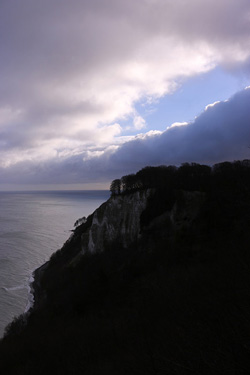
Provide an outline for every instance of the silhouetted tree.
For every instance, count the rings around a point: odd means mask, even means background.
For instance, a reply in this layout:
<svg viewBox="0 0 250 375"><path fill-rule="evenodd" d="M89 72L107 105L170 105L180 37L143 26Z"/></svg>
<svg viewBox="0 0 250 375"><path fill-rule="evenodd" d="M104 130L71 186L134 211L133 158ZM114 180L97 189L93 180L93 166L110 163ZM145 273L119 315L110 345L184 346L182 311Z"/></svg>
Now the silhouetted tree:
<svg viewBox="0 0 250 375"><path fill-rule="evenodd" d="M199 190L203 191L208 189L211 173L211 169L210 167L206 165L202 165L195 163L184 163L179 167L178 172L178 184L180 189L184 188L187 190Z"/></svg>
<svg viewBox="0 0 250 375"><path fill-rule="evenodd" d="M121 181L120 179L116 179L112 181L110 187L111 194L112 196L115 195L119 195L121 192Z"/></svg>
<svg viewBox="0 0 250 375"><path fill-rule="evenodd" d="M84 223L86 223L87 219L85 216L81 218L80 218L77 220L76 221L74 224L74 227L76 227Z"/></svg>
<svg viewBox="0 0 250 375"><path fill-rule="evenodd" d="M137 175L133 174L131 174L129 175L123 176L121 180L122 182L122 189L124 193L139 189L142 185L140 180Z"/></svg>

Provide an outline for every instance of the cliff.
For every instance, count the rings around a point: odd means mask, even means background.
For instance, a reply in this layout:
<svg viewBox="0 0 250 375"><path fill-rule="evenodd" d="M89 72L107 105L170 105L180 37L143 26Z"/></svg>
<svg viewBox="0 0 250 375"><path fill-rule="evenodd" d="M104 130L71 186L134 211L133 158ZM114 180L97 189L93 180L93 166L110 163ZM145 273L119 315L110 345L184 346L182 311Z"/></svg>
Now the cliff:
<svg viewBox="0 0 250 375"><path fill-rule="evenodd" d="M81 235L81 240L82 254L88 252L92 253L97 252L104 251L105 246L109 246L114 242L118 240L122 243L125 248L131 245L132 243L140 238L141 231L140 222L140 217L147 205L147 200L150 195L150 190L143 191L138 191L132 194L121 196L115 196L110 198L107 202L94 212L91 227Z"/></svg>
<svg viewBox="0 0 250 375"><path fill-rule="evenodd" d="M148 189L142 191L138 191L128 195L111 197L108 201L103 204L90 216L86 222L79 226L65 244L63 248L56 253L52 255L50 262L46 263L35 271L35 279L33 284L34 298L34 304L33 309L41 308L45 303L47 299L46 287L43 282L47 274L51 277L56 279L56 273L60 273L66 269L74 269L81 263L85 256L103 252L118 243L125 249L135 244L141 237L141 227L140 218L142 213L146 208L148 199L152 193L152 190Z"/></svg>
<svg viewBox="0 0 250 375"><path fill-rule="evenodd" d="M143 251L151 251L151 247L156 245L151 243L152 239L152 233L157 232L157 242L176 236L191 227L200 212L203 205L206 199L206 193L195 191L191 192L185 191L179 191L175 201L171 209L164 210L163 214L153 217L147 225L142 225L141 216L149 205L149 200L154 201L155 197L155 192L152 188L140 191L136 191L126 195L113 196L106 202L96 209L87 222L77 228L61 250L51 256L51 260L35 271L35 279L33 284L34 296L34 305L33 309L41 308L47 301L47 279L57 279L62 272L66 272L71 269L77 269L87 256L96 254L100 254L113 248L120 247L126 254L126 249L130 249L135 248L140 251L143 246Z"/></svg>
<svg viewBox="0 0 250 375"><path fill-rule="evenodd" d="M178 169L154 168L138 174L144 182L140 189L129 186L120 194L115 194L77 227L62 249L55 253L48 262L36 271L34 284L35 304L28 316L16 319L8 329L7 334L0 344L0 371L4 374L115 374L223 374L230 373L247 375L250 371L250 297L250 253L249 249L250 201L250 170L244 161L239 163L219 165L211 169L195 165L186 165Z"/></svg>

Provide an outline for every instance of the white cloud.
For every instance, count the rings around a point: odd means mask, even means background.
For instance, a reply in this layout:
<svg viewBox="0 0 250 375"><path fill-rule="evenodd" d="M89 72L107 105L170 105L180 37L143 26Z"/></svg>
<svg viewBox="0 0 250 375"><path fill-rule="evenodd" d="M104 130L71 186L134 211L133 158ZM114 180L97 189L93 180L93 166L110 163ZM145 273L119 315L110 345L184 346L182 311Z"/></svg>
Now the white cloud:
<svg viewBox="0 0 250 375"><path fill-rule="evenodd" d="M0 98L0 155L1 165L10 166L21 162L36 163L62 157L75 157L82 153L93 152L93 147L103 150L122 141L123 129L118 123L130 116L134 121L134 128L141 131L145 126L145 120L135 111L135 104L142 99L150 103L165 95L174 91L185 79L212 69L219 64L230 69L249 69L247 62L250 57L250 26L249 22L250 6L249 0L174 0L143 0L139 1L107 0L82 0L60 0L60 7L57 0L22 0L22 2L7 1L0 4L0 71L1 75Z"/></svg>
<svg viewBox="0 0 250 375"><path fill-rule="evenodd" d="M213 107L219 103L220 103L220 101L216 101L213 103L209 104L205 107L205 111L208 110L208 109Z"/></svg>
<svg viewBox="0 0 250 375"><path fill-rule="evenodd" d="M134 117L133 123L136 130L140 130L144 128L146 125L146 123L144 119L143 118L143 117L137 115L137 116Z"/></svg>
<svg viewBox="0 0 250 375"><path fill-rule="evenodd" d="M175 127L184 126L188 125L188 122L173 122L175 123L171 124L172 125L166 128L169 129Z"/></svg>

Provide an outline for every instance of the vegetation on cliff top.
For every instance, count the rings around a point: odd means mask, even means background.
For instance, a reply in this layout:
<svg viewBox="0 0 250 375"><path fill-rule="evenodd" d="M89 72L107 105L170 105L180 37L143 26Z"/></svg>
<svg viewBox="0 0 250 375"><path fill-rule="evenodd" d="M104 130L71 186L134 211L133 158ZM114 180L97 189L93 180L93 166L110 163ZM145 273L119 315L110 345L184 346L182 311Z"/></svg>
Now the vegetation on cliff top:
<svg viewBox="0 0 250 375"><path fill-rule="evenodd" d="M228 184L233 185L245 182L249 183L250 160L244 160L242 161L226 162L218 163L211 167L207 165L202 165L195 163L183 163L179 168L175 166L166 166L164 165L156 167L147 166L136 173L123 176L121 179L116 179L111 182L110 189L112 196L130 193L142 189L153 188L157 188L170 190L177 189L204 191L208 191L210 188L212 183L218 185L219 183L219 187L228 189Z"/></svg>

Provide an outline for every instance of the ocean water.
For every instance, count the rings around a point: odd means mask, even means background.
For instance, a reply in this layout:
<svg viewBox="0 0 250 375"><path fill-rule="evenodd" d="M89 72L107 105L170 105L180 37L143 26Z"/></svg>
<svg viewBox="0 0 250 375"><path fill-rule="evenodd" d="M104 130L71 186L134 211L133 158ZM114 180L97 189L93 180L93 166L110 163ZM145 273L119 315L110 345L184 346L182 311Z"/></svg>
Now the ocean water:
<svg viewBox="0 0 250 375"><path fill-rule="evenodd" d="M51 254L60 248L69 237L77 219L90 214L105 201L107 200L110 195L108 191L57 191L47 192L0 192L0 337L3 336L4 328L14 317L19 315L25 311L29 306L29 283L32 271L41 265L50 258Z"/></svg>

